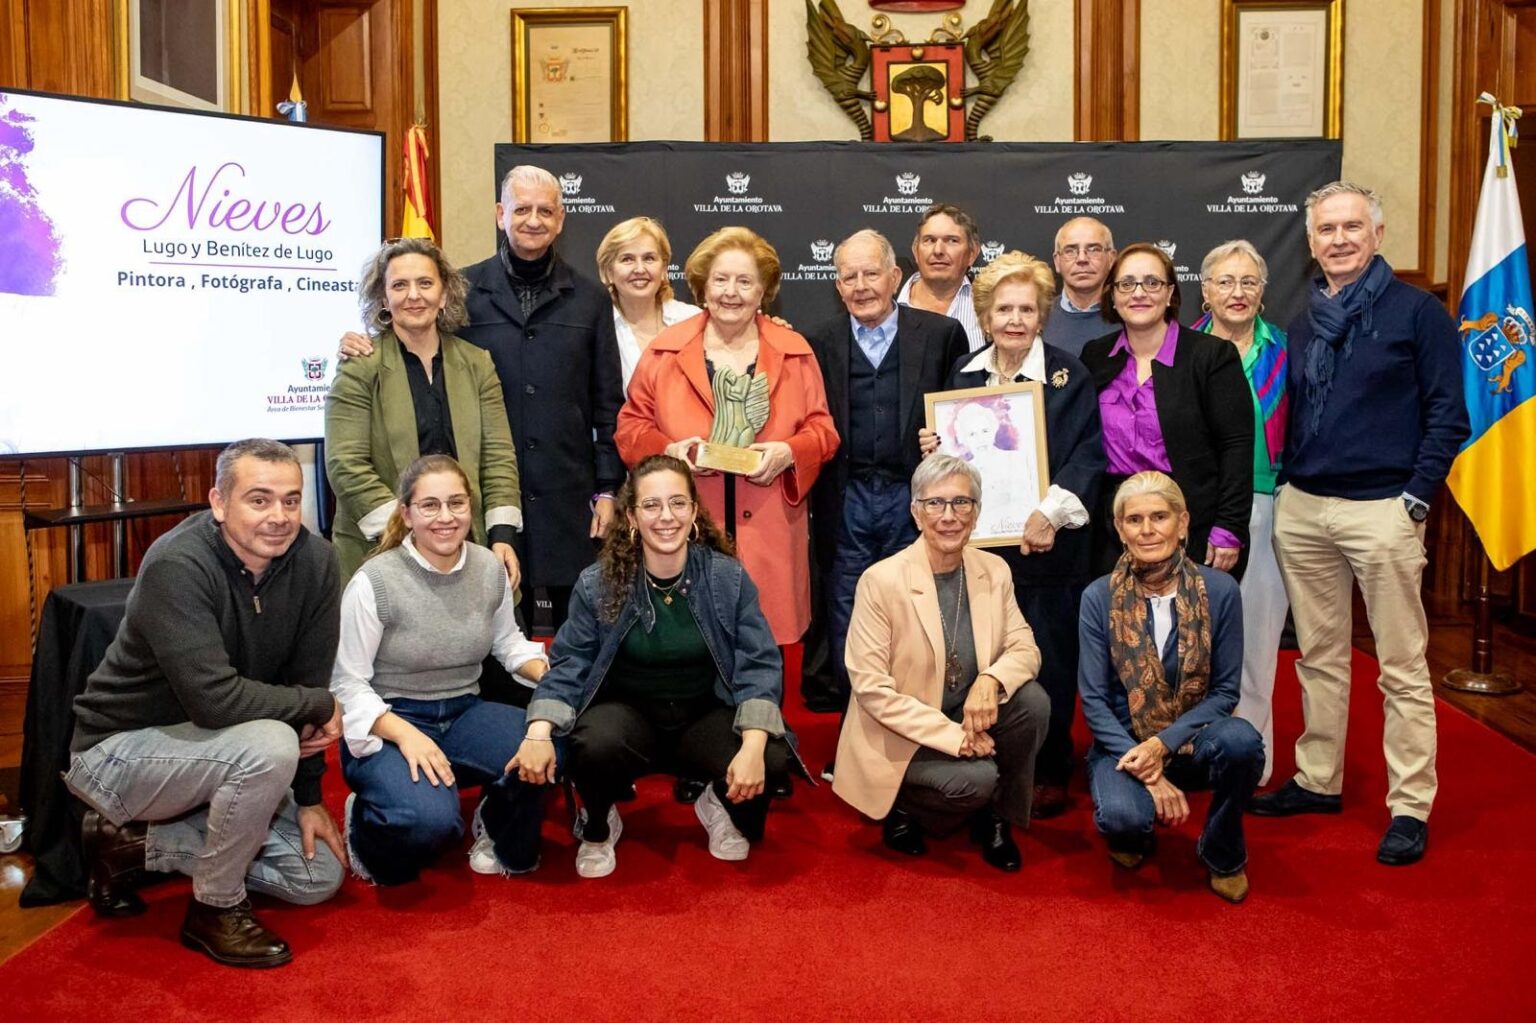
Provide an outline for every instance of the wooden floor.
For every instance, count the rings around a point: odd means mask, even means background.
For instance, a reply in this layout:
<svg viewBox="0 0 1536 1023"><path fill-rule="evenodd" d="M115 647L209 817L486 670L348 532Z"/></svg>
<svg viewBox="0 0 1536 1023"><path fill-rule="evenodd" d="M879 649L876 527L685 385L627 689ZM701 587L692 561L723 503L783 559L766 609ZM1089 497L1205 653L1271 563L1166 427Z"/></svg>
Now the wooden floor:
<svg viewBox="0 0 1536 1023"><path fill-rule="evenodd" d="M1511 674L1524 687L1521 693L1505 697L1472 696L1448 690L1440 684L1447 671L1470 664L1471 625L1441 624L1432 627L1428 657L1439 697L1530 750L1536 753L1536 637L1523 636L1503 626L1495 626L1495 669ZM0 963L78 909L81 903L25 910L18 908L18 897L31 872L31 859L25 854L0 855ZM0 815L16 812L25 703L25 685L20 683L0 683ZM1368 632L1357 626L1356 645L1370 653L1372 646Z"/></svg>

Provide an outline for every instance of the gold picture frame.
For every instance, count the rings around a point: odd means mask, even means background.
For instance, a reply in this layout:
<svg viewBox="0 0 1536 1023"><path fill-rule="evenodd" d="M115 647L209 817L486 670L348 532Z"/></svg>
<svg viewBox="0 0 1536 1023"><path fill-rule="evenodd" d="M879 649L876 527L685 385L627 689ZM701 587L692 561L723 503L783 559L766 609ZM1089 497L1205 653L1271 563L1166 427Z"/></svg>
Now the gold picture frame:
<svg viewBox="0 0 1536 1023"><path fill-rule="evenodd" d="M1023 383L925 393L925 426L939 435L940 451L966 459L981 473L983 482L981 502L969 544L978 547L1018 546L1022 539L1025 520L1049 490L1049 470L1043 385L1038 380Z"/></svg>
<svg viewBox="0 0 1536 1023"><path fill-rule="evenodd" d="M628 140L627 7L524 8L512 10L513 116L513 141L518 143L615 142Z"/></svg>
<svg viewBox="0 0 1536 1023"><path fill-rule="evenodd" d="M247 113L242 88L242 60L247 13L241 0L213 0L203 9L213 20L202 27L178 19L173 27L163 24L164 17L176 14L175 10L161 10L140 0L114 0L114 21L116 52L116 91L120 99L194 110ZM187 83L176 81L175 66L201 65L211 60L211 72L198 75L201 86L186 87ZM145 61L146 34L153 32L164 41L164 50L155 61ZM162 14L162 24L155 24L155 14Z"/></svg>
<svg viewBox="0 0 1536 1023"><path fill-rule="evenodd" d="M1222 0L1222 55L1220 119L1222 139L1281 138L1342 138L1343 0Z"/></svg>

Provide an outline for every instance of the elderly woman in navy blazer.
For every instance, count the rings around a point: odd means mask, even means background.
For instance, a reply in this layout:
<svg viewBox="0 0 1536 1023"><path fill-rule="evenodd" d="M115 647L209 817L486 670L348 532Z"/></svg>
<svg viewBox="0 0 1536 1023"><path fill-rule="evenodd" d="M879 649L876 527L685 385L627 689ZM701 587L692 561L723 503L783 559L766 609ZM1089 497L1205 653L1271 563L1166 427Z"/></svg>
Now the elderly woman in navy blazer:
<svg viewBox="0 0 1536 1023"><path fill-rule="evenodd" d="M1077 698L1077 619L1080 596L1090 577L1088 513L1094 506L1105 462L1096 392L1087 369L1071 354L1044 342L1041 336L1056 295L1053 273L1044 262L1017 250L992 260L975 278L972 297L988 346L957 361L948 377L948 389L998 386L1035 380L1043 386L1050 489L1029 514L1020 546L994 549L1009 565L1020 610L1032 628L1043 658L1038 679L1051 701L1050 727L1037 755L1032 815L1040 819L1055 816L1067 807L1067 785L1073 769L1071 730ZM938 438L926 429L919 434L925 454L937 449Z"/></svg>

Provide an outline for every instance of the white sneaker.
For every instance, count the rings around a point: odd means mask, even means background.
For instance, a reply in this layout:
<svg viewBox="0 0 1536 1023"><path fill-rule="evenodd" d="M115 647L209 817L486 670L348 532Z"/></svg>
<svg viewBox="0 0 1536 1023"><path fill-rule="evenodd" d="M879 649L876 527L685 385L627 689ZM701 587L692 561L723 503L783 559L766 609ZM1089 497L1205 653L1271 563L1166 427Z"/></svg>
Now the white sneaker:
<svg viewBox="0 0 1536 1023"><path fill-rule="evenodd" d="M742 861L748 858L750 846L747 840L735 826L715 793L713 784L709 784L694 805L697 817L708 833L708 845L711 855L718 859L726 861Z"/></svg>
<svg viewBox="0 0 1536 1023"><path fill-rule="evenodd" d="M351 840L351 821L356 795L355 791L347 796L344 804L343 821L343 843L347 855L348 865L354 874L367 882L374 883L372 875L364 866L354 850Z"/></svg>
<svg viewBox="0 0 1536 1023"><path fill-rule="evenodd" d="M611 874L617 865L614 848L622 833L622 822L616 806L611 807L607 817L609 836L604 842L589 842L580 838L586 819L586 809L579 811L573 831L580 842L576 859L576 869L579 876L585 878L599 878Z"/></svg>
<svg viewBox="0 0 1536 1023"><path fill-rule="evenodd" d="M486 833L481 814L484 803L483 799L477 807L472 819L471 831L475 840L468 855L470 869L476 873L484 875L499 875L508 877L531 872L537 869L540 864L536 861L533 866L521 871L514 871L504 866L496 855L492 838Z"/></svg>

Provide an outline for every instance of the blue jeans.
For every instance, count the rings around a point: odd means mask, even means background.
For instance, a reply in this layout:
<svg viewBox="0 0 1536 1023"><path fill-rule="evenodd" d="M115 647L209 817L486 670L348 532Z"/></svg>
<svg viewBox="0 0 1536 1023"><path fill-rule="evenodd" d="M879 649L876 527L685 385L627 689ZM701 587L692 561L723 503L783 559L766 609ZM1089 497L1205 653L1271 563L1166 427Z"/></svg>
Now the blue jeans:
<svg viewBox="0 0 1536 1023"><path fill-rule="evenodd" d="M318 841L312 861L302 855L296 805L289 790L299 761L297 732L288 724L273 720L255 720L221 729L204 729L189 722L120 732L73 756L65 782L69 789L113 824L148 821L145 865L150 871L179 872L192 878L194 898L207 905L228 908L245 900L248 888L296 904L315 904L331 897L340 887L345 871L329 848Z"/></svg>
<svg viewBox="0 0 1536 1023"><path fill-rule="evenodd" d="M1229 716L1204 728L1195 736L1192 754L1171 757L1164 773L1181 790L1211 788L1212 797L1203 832L1197 846L1198 857L1216 875L1231 875L1245 868L1246 847L1243 829L1243 814L1264 767L1264 748L1258 732L1245 720ZM1090 789L1095 806L1094 824L1116 851L1144 853L1151 849L1156 805L1145 785L1130 774L1116 769L1117 758L1103 752L1097 744L1091 746L1087 760Z"/></svg>
<svg viewBox="0 0 1536 1023"><path fill-rule="evenodd" d="M350 824L351 849L375 880L384 885L407 883L447 847L461 840L465 829L459 805L459 786L482 785L481 820L503 867L516 873L537 867L544 787L526 785L504 768L516 753L525 733L524 710L466 695L444 700L391 699L391 710L435 742L454 768L455 784L434 786L424 775L412 783L408 764L395 744L386 742L379 752L359 759L342 746L343 777L357 795Z"/></svg>
<svg viewBox="0 0 1536 1023"><path fill-rule="evenodd" d="M843 510L828 588L828 629L831 657L840 699L846 700L851 690L845 659L846 638L851 618L857 584L864 571L877 562L895 554L909 546L916 540L917 530L910 507L909 483L876 478L865 481L850 479L845 489Z"/></svg>

